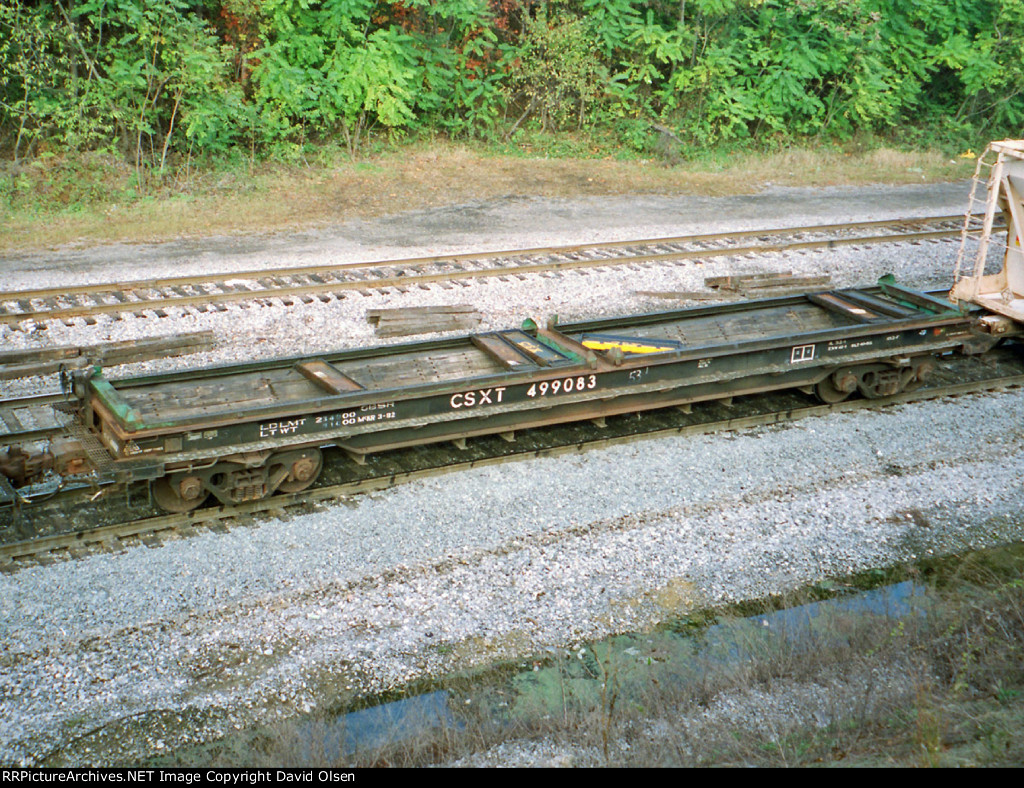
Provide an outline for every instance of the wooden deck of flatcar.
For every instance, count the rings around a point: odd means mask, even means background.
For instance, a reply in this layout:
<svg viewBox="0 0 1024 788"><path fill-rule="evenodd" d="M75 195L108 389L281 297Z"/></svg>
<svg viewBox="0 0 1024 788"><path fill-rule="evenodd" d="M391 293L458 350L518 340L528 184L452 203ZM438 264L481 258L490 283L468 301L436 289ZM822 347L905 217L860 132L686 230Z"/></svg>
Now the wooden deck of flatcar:
<svg viewBox="0 0 1024 788"><path fill-rule="evenodd" d="M233 372L229 366L220 377L195 380L186 375L179 379L161 377L110 383L124 407L116 412L133 412L136 423L150 425L192 420L205 421L240 416L249 411L303 404L328 397L411 390L428 385L451 384L461 388L473 385L474 380L514 374L561 373L588 364L570 358L562 358L521 331L508 331L477 337L466 337L439 347L431 342L384 355L349 358L345 352L331 357L267 364L257 370ZM663 314L661 322L637 326L625 317L611 327L615 334L645 339L672 340L671 350L758 339L787 338L849 325L850 321L806 301L787 300L781 304L767 302L741 312L694 314L692 309ZM568 333L569 338L582 342L585 336Z"/></svg>
<svg viewBox="0 0 1024 788"><path fill-rule="evenodd" d="M236 452L264 452L334 442L357 454L417 443L451 439L650 408L776 388L817 386L845 364L853 371L825 387L824 395L842 398L858 387L867 397L911 384L927 372L918 359L964 344L971 336L970 318L947 302L892 285L876 288L836 291L540 328L528 320L523 328L471 335L452 339L352 350L326 355L111 382L97 375L88 380L90 401L103 442L122 461L151 458L156 462L192 462ZM898 358L896 373L865 367L888 358Z"/></svg>
<svg viewBox="0 0 1024 788"><path fill-rule="evenodd" d="M503 373L506 368L467 339L460 346L395 354L354 360L291 362L286 365L268 364L264 369L231 373L228 367L224 375L213 379L149 379L139 384L113 382L112 386L127 407L138 415L138 420L148 424L175 422L191 418L204 419L243 414L249 410L300 403L341 394L406 388L433 383L440 383Z"/></svg>
<svg viewBox="0 0 1024 788"><path fill-rule="evenodd" d="M672 340L682 347L703 347L717 342L732 343L756 339L789 338L808 333L853 325L854 321L847 317L830 312L805 299L795 302L788 298L786 303L761 302L741 312L713 312L709 314L696 314L689 310L679 313L668 313L664 322L636 326L625 320L622 325L614 327L614 331L639 338ZM584 334L574 334L566 328L574 338L580 339Z"/></svg>
<svg viewBox="0 0 1024 788"><path fill-rule="evenodd" d="M472 386L477 379L491 380L498 376L564 374L575 368L595 368L594 356L603 361L613 357L607 342L589 341L592 333L571 324L557 327L569 342L560 347L537 343L536 338L517 329L449 340L379 348L380 356L361 350L304 359L270 362L251 368L224 367L216 377L162 376L108 383L122 407L114 408L115 414L132 412L135 423L151 425L245 416L244 413L338 397L365 400L367 395L449 385L456 389ZM734 305L688 309L646 316L601 321L599 337L664 340L659 349L636 350L623 343L625 362L659 363L668 356L696 348L733 347L754 341L800 344L802 337L821 336L833 330L854 328L871 322L894 326L912 320L952 317L951 305L944 311L909 310L903 315L869 313L859 306L831 309L810 295ZM578 353L580 344L595 348L590 359L584 360ZM897 302L867 293L869 298L900 308ZM624 363L621 357L615 359L616 367ZM836 293L821 296L837 300ZM844 291L855 296L862 291Z"/></svg>

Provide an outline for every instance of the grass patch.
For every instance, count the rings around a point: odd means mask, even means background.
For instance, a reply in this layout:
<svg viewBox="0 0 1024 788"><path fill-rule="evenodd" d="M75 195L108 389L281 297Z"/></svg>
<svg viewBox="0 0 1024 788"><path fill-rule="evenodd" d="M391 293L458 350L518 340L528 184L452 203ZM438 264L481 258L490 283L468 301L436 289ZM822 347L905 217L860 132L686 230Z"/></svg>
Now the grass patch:
<svg viewBox="0 0 1024 788"><path fill-rule="evenodd" d="M197 167L194 162L181 162L141 185L133 168L109 155L50 155L20 166L0 169L0 250L54 247L71 243L152 242L185 237L302 229L411 210L508 197L570 198L630 194L684 194L720 196L755 192L767 185L816 186L923 183L965 178L973 172L973 161L949 158L937 151L904 152L885 147L794 148L771 152L721 150L692 154L675 147L659 158L640 158L638 154L613 147L608 140L589 136L532 134L508 143L457 144L441 139L412 141L380 149L355 162L335 147L316 148L288 163L228 160Z"/></svg>

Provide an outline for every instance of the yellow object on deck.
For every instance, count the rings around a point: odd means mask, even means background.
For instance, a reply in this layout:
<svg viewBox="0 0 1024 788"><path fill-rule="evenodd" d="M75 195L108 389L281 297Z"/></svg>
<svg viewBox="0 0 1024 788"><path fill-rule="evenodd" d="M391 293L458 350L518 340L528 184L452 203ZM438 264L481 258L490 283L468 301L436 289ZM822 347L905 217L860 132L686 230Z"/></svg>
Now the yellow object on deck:
<svg viewBox="0 0 1024 788"><path fill-rule="evenodd" d="M645 354L669 351L679 349L674 345L660 345L629 340L600 340L586 339L582 343L585 347L595 350L609 350L617 347L624 353Z"/></svg>

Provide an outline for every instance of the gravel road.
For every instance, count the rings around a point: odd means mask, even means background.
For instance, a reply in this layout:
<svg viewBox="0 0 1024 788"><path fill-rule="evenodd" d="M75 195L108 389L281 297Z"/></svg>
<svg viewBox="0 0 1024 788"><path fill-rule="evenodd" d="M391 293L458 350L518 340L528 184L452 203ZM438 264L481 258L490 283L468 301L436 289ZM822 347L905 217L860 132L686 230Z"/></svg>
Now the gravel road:
<svg viewBox="0 0 1024 788"><path fill-rule="evenodd" d="M650 626L696 607L778 593L827 576L1021 538L1024 393L1009 392L848 414L737 434L651 440L580 455L486 468L412 484L287 520L45 567L0 577L0 764L126 764L248 725L291 717L337 700L394 688L416 679ZM702 199L680 197L567 201L508 200L390 217L292 236L191 240L157 246L62 250L0 259L5 288L274 266L670 235L695 231L956 213L966 207L966 184L940 186L769 190L754 197ZM365 297L289 309L269 307L169 320L130 319L25 333L3 330L4 347L82 344L201 329L216 331L218 351L115 372L323 351L373 340L364 312L382 306L472 302L486 316L484 328L507 328L528 315L573 319L673 307L636 291L697 290L705 276L765 270L831 274L839 285L869 284L885 272L919 288L947 286L956 246L938 243L753 258L641 271L612 271ZM25 393L55 385L48 380L6 385L4 394Z"/></svg>

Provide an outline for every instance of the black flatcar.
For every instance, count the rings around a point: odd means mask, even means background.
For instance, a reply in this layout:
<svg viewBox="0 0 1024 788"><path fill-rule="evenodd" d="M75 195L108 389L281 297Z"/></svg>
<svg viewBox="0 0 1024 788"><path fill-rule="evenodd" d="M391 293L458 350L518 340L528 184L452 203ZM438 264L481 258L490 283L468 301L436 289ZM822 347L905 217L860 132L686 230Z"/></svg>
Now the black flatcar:
<svg viewBox="0 0 1024 788"><path fill-rule="evenodd" d="M74 381L78 410L72 435L35 463L0 462L0 470L17 486L34 480L26 469L52 469L65 474L88 471L110 481L152 480L155 500L168 511L188 511L212 495L224 503L258 499L278 491L296 492L312 484L322 468L321 446L338 445L358 462L372 452L522 429L785 388L801 388L833 403L857 392L866 397L881 397L918 387L935 367L934 355L956 350L979 353L996 340L980 329L976 317L943 299L899 286L890 280L871 288L849 289L580 323L538 326L531 321L516 329L431 341L111 381L98 368Z"/></svg>

